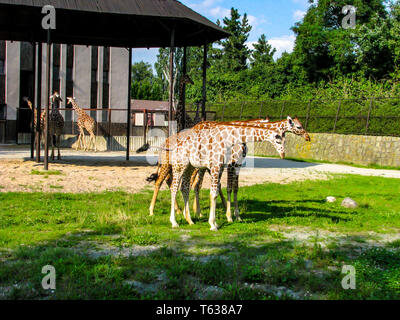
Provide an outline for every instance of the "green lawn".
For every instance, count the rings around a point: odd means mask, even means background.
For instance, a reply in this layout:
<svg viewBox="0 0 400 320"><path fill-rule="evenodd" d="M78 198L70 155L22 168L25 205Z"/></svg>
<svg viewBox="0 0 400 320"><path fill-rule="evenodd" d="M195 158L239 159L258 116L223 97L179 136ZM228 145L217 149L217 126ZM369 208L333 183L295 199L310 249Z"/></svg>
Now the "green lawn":
<svg viewBox="0 0 400 320"><path fill-rule="evenodd" d="M239 299L400 299L400 241L395 236L400 231L400 180L374 177L348 176L337 176L329 181L309 181L287 185L267 184L240 188L239 199L243 222L227 223L222 206L218 206L218 232L209 231L208 217L194 218L195 226L188 226L181 215L177 217L180 229L172 229L169 220L169 191L161 192L154 217L148 217L148 207L152 194L151 189L137 195L120 192L95 194L31 193L0 193L0 298L45 299L181 299L206 298ZM51 292L41 289L42 267L48 264L53 265L57 273L57 289ZM356 270L357 289L345 290L341 288L342 265L353 265ZM350 196L361 205L356 209L345 209L340 206L341 199ZM203 190L201 204L205 214L208 209L208 190ZM323 201L328 196L334 196L339 200L332 204Z"/></svg>

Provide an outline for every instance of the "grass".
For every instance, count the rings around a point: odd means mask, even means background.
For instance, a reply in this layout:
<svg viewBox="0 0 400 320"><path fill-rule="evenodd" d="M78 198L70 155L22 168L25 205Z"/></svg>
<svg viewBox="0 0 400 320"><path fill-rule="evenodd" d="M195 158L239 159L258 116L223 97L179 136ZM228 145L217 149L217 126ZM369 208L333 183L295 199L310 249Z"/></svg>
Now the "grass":
<svg viewBox="0 0 400 320"><path fill-rule="evenodd" d="M41 175L45 176L54 175L62 175L62 172L58 170L52 170L42 171L34 169L32 169L31 172L32 175Z"/></svg>
<svg viewBox="0 0 400 320"><path fill-rule="evenodd" d="M351 162L339 161L335 162L324 160L307 159L290 157L285 157L285 160L289 160L298 162L315 163L339 164L346 165L358 168L376 169L381 170L400 170L400 167L392 166L383 166L373 163L368 165L364 165L356 164ZM279 158L279 156L273 155L269 156L261 155L255 155L258 157Z"/></svg>
<svg viewBox="0 0 400 320"><path fill-rule="evenodd" d="M169 193L161 191L154 216L149 218L147 206L151 199L151 191L135 194L116 192L77 194L55 193L0 193L0 298L17 299L196 299L200 298L245 299L400 299L400 247L398 239L390 240L386 245L374 246L380 235L399 232L400 228L400 186L397 179L353 176L337 176L328 181L308 181L286 185L268 184L240 188L239 199L243 222L230 224L226 222L222 205L218 206L217 214L218 232L210 232L207 217L194 219L195 225L188 226L182 216L178 216L179 229L172 229L169 220ZM53 293L41 288L41 268L48 264L53 265L57 273L57 288ZM342 290L342 265L354 265L357 273L357 290ZM356 209L344 209L339 202L349 195L361 205ZM308 240L294 240L287 236L291 232L306 232L309 236ZM208 211L207 191L203 190L201 206L204 212ZM326 196L334 196L339 200L335 203L324 203Z"/></svg>

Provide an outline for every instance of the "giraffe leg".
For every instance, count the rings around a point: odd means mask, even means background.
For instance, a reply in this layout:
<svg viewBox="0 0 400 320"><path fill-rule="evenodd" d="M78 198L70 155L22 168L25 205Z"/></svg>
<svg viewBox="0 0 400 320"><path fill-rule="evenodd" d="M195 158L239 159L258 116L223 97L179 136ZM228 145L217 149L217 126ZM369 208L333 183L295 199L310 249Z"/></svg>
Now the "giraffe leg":
<svg viewBox="0 0 400 320"><path fill-rule="evenodd" d="M209 223L211 227L210 230L213 231L217 231L218 227L216 223L216 204L218 189L219 182L221 174L220 171L222 171L224 167L220 166L213 166L210 173L211 174L211 178L210 199L210 210Z"/></svg>
<svg viewBox="0 0 400 320"><path fill-rule="evenodd" d="M200 189L201 189L205 173L205 170L203 169L199 170L195 178L193 183L195 194L195 199L193 203L193 210L199 217L203 217L201 210L199 197Z"/></svg>
<svg viewBox="0 0 400 320"><path fill-rule="evenodd" d="M92 131L91 136L91 138L93 142L94 147L94 151L97 152L96 137Z"/></svg>
<svg viewBox="0 0 400 320"><path fill-rule="evenodd" d="M151 202L149 210L150 211L150 215L151 217L154 213L154 209L158 194L160 189L163 182L169 175L169 168L168 170L164 167L166 166L162 166L159 171L157 179L155 183L155 184L152 201Z"/></svg>
<svg viewBox="0 0 400 320"><path fill-rule="evenodd" d="M79 131L80 129L80 133L79 133L77 142L76 149L77 150L81 148L81 141L82 133L80 128Z"/></svg>
<svg viewBox="0 0 400 320"><path fill-rule="evenodd" d="M233 173L232 166L228 166L227 189L227 198L226 215L228 222L233 222L232 218L231 209L231 196L233 184Z"/></svg>
<svg viewBox="0 0 400 320"><path fill-rule="evenodd" d="M171 187L172 181L172 171L170 171L167 177L166 182L167 180L167 184L170 190ZM176 198L175 200L175 210L177 214L182 214L182 210L180 209Z"/></svg>
<svg viewBox="0 0 400 320"><path fill-rule="evenodd" d="M54 135L51 134L50 137L52 148L51 156L51 160L54 161L55 157L54 156Z"/></svg>
<svg viewBox="0 0 400 320"><path fill-rule="evenodd" d="M85 140L85 136L83 128L82 130L82 139L83 147L83 151L87 151L87 145L88 145Z"/></svg>
<svg viewBox="0 0 400 320"><path fill-rule="evenodd" d="M181 185L181 190L184 200L184 211L183 213L186 220L190 225L194 224L191 218L190 214L189 203L190 183L191 177L194 169L192 166L188 166L183 175Z"/></svg>
<svg viewBox="0 0 400 320"><path fill-rule="evenodd" d="M221 200L225 209L226 209L227 205L226 200L223 194L222 190L221 183L220 183L223 172L223 170L221 170L219 178L218 191L219 196L221 197Z"/></svg>
<svg viewBox="0 0 400 320"><path fill-rule="evenodd" d="M61 160L60 148L61 140L61 135L57 135L57 148L58 152L57 159L60 160Z"/></svg>
<svg viewBox="0 0 400 320"><path fill-rule="evenodd" d="M238 205L238 201L237 197L239 185L239 178L240 166L241 165L237 166L235 172L234 170L233 185L234 198L235 208L235 217L237 221L242 221L240 217L240 214Z"/></svg>
<svg viewBox="0 0 400 320"><path fill-rule="evenodd" d="M173 229L174 228L180 227L179 226L176 221L175 214L175 204L176 196L181 178L182 178L183 172L182 168L177 168L173 170L172 180L171 189L171 208L170 221L172 225Z"/></svg>

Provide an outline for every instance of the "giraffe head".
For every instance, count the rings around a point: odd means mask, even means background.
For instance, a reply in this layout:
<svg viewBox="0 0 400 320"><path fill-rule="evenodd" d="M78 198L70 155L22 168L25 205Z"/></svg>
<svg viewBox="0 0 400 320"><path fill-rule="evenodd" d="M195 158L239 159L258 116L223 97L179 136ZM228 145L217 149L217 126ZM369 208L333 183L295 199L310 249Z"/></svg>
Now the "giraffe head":
<svg viewBox="0 0 400 320"><path fill-rule="evenodd" d="M186 74L184 75L183 75L180 81L181 81L181 84L191 84L193 85L194 83L190 77Z"/></svg>
<svg viewBox="0 0 400 320"><path fill-rule="evenodd" d="M302 125L298 118L296 116L293 120L290 116L287 117L288 125L288 131L300 136L301 136L307 141L311 141L311 139L309 135Z"/></svg>
<svg viewBox="0 0 400 320"><path fill-rule="evenodd" d="M60 102L62 102L63 101L61 97L57 91L55 91L53 95L50 96L50 101L52 105L53 108L59 108L60 106Z"/></svg>
<svg viewBox="0 0 400 320"><path fill-rule="evenodd" d="M75 104L75 97L67 97L67 104L71 104L71 106L74 102Z"/></svg>
<svg viewBox="0 0 400 320"><path fill-rule="evenodd" d="M25 101L28 105L28 107L32 110L33 109L32 104L28 97L24 97L22 98L24 102Z"/></svg>

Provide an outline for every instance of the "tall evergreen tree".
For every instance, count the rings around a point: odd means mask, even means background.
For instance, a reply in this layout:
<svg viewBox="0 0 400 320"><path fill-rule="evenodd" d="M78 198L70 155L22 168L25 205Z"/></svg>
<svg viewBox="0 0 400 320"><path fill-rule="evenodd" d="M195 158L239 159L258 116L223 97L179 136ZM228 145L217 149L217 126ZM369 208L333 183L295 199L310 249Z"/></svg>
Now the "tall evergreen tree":
<svg viewBox="0 0 400 320"><path fill-rule="evenodd" d="M247 61L250 55L250 51L246 44L252 27L249 25L247 15L245 12L242 19L237 9L231 8L231 17L225 17L223 20L224 25L223 28L227 31L231 33L230 37L219 43L223 46L222 53L222 62L223 67L228 71L232 71L236 72L247 68Z"/></svg>
<svg viewBox="0 0 400 320"><path fill-rule="evenodd" d="M273 57L273 56L276 52L276 49L271 46L268 42L265 35L263 33L256 44L254 44L254 49L252 53L250 58L251 64L253 67L257 65L268 65L274 62Z"/></svg>

